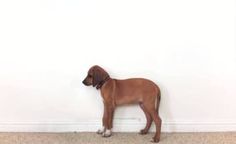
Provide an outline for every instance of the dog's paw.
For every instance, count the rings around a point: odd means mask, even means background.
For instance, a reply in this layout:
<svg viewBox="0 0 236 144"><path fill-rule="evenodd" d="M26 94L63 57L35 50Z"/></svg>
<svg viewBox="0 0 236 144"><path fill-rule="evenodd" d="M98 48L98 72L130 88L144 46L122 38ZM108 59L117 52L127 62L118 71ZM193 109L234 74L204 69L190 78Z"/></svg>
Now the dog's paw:
<svg viewBox="0 0 236 144"><path fill-rule="evenodd" d="M143 129L141 130L140 130L139 134L144 135L148 133L148 131L144 129Z"/></svg>
<svg viewBox="0 0 236 144"><path fill-rule="evenodd" d="M105 129L104 127L100 129L98 129L97 134L101 134L102 135L104 133Z"/></svg>
<svg viewBox="0 0 236 144"><path fill-rule="evenodd" d="M157 143L161 140L159 138L153 137L154 138L150 141L153 143Z"/></svg>
<svg viewBox="0 0 236 144"><path fill-rule="evenodd" d="M110 137L112 134L111 130L107 129L109 130L104 130L106 131L102 133L102 136L105 137Z"/></svg>

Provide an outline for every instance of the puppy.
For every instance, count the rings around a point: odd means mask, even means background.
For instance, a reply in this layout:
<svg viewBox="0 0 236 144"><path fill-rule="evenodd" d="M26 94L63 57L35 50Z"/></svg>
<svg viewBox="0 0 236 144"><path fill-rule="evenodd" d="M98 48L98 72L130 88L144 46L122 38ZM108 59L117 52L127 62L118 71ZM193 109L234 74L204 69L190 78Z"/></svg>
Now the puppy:
<svg viewBox="0 0 236 144"><path fill-rule="evenodd" d="M159 115L160 94L160 90L158 86L153 82L147 79L141 78L134 78L122 80L115 79L111 78L107 72L102 68L96 65L91 67L88 72L86 77L83 81L83 85L89 86L91 85L97 89L101 91L101 95L103 99L104 107L103 119L102 120L103 124L103 128L98 130L97 133L102 135L104 137L110 137L112 134L111 130L113 126L112 124L114 111L117 106L125 104L139 104L141 108L144 112L146 117L147 122L145 128L140 131L140 134L147 134L153 120L156 126L156 132L153 138L153 142L159 142L160 138L161 128L162 121Z"/></svg>

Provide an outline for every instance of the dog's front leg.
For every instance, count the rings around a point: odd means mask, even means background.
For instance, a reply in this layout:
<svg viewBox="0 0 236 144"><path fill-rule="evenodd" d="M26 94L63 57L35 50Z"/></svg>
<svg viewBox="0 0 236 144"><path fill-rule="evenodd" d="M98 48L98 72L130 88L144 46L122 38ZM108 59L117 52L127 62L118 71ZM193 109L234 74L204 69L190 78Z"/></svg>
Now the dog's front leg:
<svg viewBox="0 0 236 144"><path fill-rule="evenodd" d="M109 107L108 112L108 128L110 131L113 127L113 120L114 112L115 108L113 107Z"/></svg>
<svg viewBox="0 0 236 144"><path fill-rule="evenodd" d="M107 126L103 135L105 137L110 137L112 135L112 131L111 130L113 126L113 120L114 110L114 106L113 108L110 104L108 107L107 105L107 114L108 118L107 116L107 122L106 120L107 124L106 122Z"/></svg>
<svg viewBox="0 0 236 144"><path fill-rule="evenodd" d="M110 137L112 134L111 127L112 129L112 121L114 109L115 108L111 107L111 105L104 104L106 105L104 105L105 111L104 109L105 115L104 115L105 117L103 119L104 127L105 127L104 131L105 130L102 134L103 137Z"/></svg>
<svg viewBox="0 0 236 144"><path fill-rule="evenodd" d="M104 105L104 109L102 121L102 128L98 129L97 134L102 134L102 136L105 131L106 131L107 125L108 121L107 123L108 115L107 109L105 103Z"/></svg>

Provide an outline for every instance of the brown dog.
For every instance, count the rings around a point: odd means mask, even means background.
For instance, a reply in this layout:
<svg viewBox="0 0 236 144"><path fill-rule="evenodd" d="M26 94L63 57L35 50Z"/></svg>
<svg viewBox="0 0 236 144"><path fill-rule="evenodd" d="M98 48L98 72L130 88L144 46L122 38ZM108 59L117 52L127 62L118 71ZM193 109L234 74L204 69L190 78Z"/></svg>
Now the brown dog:
<svg viewBox="0 0 236 144"><path fill-rule="evenodd" d="M98 89L101 89L101 93L103 100L104 104L103 125L102 129L98 130L97 134L102 134L103 137L107 137L111 136L111 132L113 116L114 112L116 106L124 104L138 103L145 114L147 121L145 128L140 131L140 134L147 134L153 120L156 126L156 132L153 138L153 142L159 142L160 139L161 125L162 122L159 116L158 112L160 100L160 89L156 84L149 80L141 78L137 78L122 80L112 79L106 71L100 67L95 65L89 69L87 76L82 82L87 86L92 85Z"/></svg>

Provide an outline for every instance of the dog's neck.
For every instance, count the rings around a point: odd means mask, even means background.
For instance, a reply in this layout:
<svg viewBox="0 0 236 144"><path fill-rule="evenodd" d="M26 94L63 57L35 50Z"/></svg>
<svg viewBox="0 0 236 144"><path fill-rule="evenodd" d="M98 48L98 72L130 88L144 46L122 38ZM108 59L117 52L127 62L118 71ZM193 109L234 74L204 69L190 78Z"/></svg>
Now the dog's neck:
<svg viewBox="0 0 236 144"><path fill-rule="evenodd" d="M100 89L107 81L111 79L109 75L107 77L98 84L97 83L96 89Z"/></svg>

